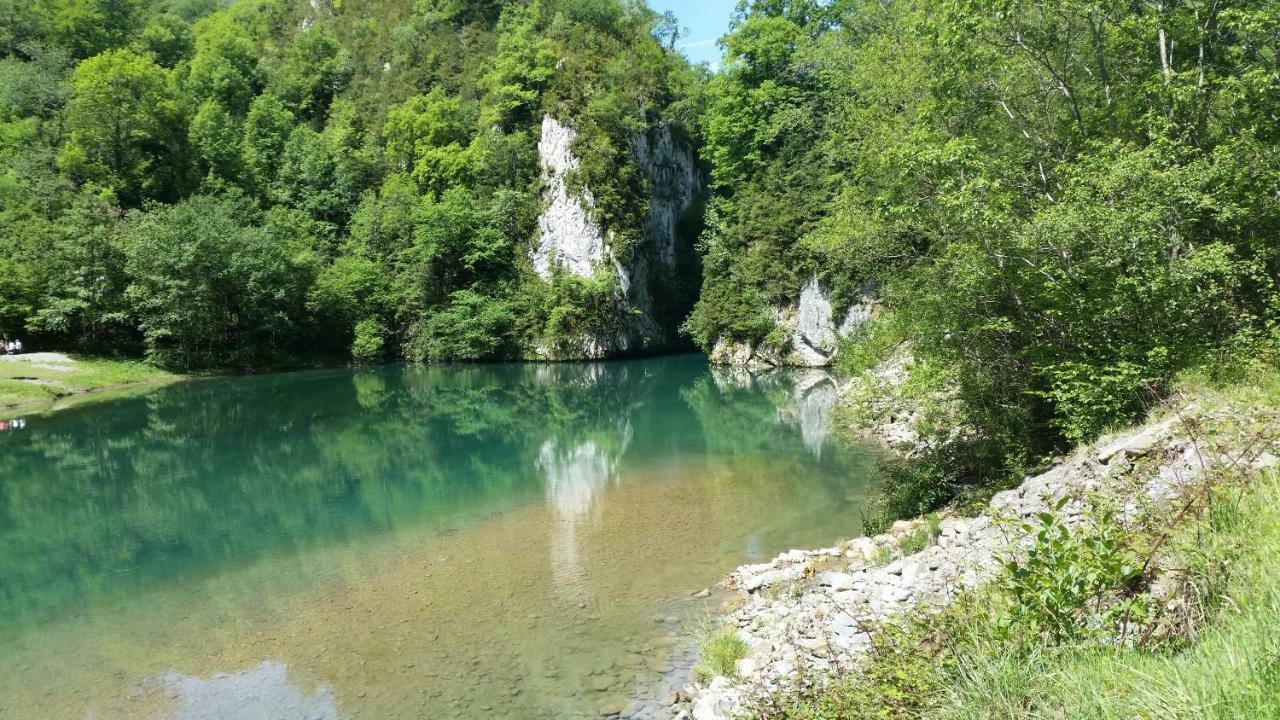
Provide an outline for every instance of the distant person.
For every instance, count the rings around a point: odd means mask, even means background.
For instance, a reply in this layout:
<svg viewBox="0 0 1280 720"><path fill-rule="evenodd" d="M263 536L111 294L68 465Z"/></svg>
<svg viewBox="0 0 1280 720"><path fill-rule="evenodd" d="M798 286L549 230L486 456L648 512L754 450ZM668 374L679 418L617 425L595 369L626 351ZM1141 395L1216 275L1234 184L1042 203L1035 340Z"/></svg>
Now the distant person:
<svg viewBox="0 0 1280 720"><path fill-rule="evenodd" d="M22 353L24 349L23 345L19 339L14 339L10 344L8 349L11 354L17 355Z"/></svg>

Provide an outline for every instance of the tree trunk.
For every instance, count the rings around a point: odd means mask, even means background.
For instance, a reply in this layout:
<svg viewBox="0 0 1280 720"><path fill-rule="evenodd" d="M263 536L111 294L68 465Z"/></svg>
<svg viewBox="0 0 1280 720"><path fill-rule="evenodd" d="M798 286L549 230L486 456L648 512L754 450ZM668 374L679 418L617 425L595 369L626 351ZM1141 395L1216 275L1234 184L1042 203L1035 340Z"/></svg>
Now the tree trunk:
<svg viewBox="0 0 1280 720"><path fill-rule="evenodd" d="M1167 35L1163 22L1159 19L1158 24L1158 43L1159 55L1162 69L1166 82L1170 80L1172 75L1171 63ZM1165 6L1164 2L1157 2L1156 7L1157 15L1161 16L1165 10Z"/></svg>

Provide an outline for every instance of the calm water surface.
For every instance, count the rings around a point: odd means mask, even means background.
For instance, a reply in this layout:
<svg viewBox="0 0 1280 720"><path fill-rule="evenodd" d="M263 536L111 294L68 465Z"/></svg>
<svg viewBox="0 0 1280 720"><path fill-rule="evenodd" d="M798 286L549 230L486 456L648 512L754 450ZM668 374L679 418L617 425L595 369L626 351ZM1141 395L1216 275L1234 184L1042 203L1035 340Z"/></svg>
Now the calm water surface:
<svg viewBox="0 0 1280 720"><path fill-rule="evenodd" d="M753 376L711 369L698 356L626 362L548 366L520 365L332 370L193 382L39 417L0 435L0 718L332 719L596 717L603 710L641 711L687 672L689 628L709 613L707 601L691 597L743 562L759 561L792 547L826 544L857 529L859 507L871 489L871 450L837 445L830 436L831 379L817 370Z"/></svg>

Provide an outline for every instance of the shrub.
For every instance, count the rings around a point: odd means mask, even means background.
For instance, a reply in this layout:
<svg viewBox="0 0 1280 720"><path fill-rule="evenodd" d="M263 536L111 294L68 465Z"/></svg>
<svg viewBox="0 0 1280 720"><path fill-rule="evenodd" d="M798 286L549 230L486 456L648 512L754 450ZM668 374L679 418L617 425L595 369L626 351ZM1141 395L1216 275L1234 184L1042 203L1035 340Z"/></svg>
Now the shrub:
<svg viewBox="0 0 1280 720"><path fill-rule="evenodd" d="M1063 523L1058 514L1068 501L1064 498L1057 503L1054 513L1041 513L1036 517L1042 524L1038 531L1029 523L1022 525L1025 532L1035 532L1035 541L1026 559L1006 561L998 586L1008 595L1009 602L1003 623L1007 631L1016 628L1056 643L1080 640L1092 633L1111 629L1120 617L1143 616L1143 599L1135 597L1115 600L1116 590L1127 590L1139 579L1142 564L1122 541L1121 530L1110 515L1105 515L1087 530L1074 530Z"/></svg>
<svg viewBox="0 0 1280 720"><path fill-rule="evenodd" d="M736 666L738 661L745 657L749 649L746 643L738 637L732 628L726 627L705 630L699 643L700 659L693 669L695 677L701 682L708 682L716 676L734 678L737 674Z"/></svg>
<svg viewBox="0 0 1280 720"><path fill-rule="evenodd" d="M879 473L882 478L881 493L864 513L862 519L864 534L875 535L885 531L897 520L917 517L940 508L953 498L955 493L947 472L936 454L920 459L889 458L882 461L879 466Z"/></svg>
<svg viewBox="0 0 1280 720"><path fill-rule="evenodd" d="M416 361L448 361L455 360L472 361L501 356L510 336L513 320L512 308L503 299L484 295L471 289L452 293L448 306L432 314L416 326L407 351L409 358Z"/></svg>
<svg viewBox="0 0 1280 720"><path fill-rule="evenodd" d="M356 362L363 363L375 362L383 358L385 351L385 338L387 331L386 327L376 319L366 319L357 323L354 332L354 337L351 348L352 357Z"/></svg>

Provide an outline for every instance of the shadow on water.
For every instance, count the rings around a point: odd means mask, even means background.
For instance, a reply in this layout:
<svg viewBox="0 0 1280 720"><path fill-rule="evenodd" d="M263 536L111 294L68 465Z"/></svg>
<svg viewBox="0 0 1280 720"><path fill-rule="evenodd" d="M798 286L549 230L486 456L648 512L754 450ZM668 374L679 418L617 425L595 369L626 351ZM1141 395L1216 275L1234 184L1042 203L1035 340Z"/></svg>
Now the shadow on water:
<svg viewBox="0 0 1280 720"><path fill-rule="evenodd" d="M20 432L0 433L0 710L36 717L205 717L225 699L249 695L313 709L316 717L414 717L430 706L473 717L478 703L492 716L552 717L591 711L630 694L630 685L669 671L678 621L697 611L687 596L742 563L799 545L829 542L856 527L856 508L869 489L869 451L837 445L829 436L836 386L824 372L776 372L762 376L710 369L698 355L582 365L388 366L200 381L26 420ZM65 677L66 693L28 692L30 678L49 671ZM389 634L392 621L413 629ZM280 706L263 717L286 717ZM306 679L297 689L285 677Z"/></svg>

